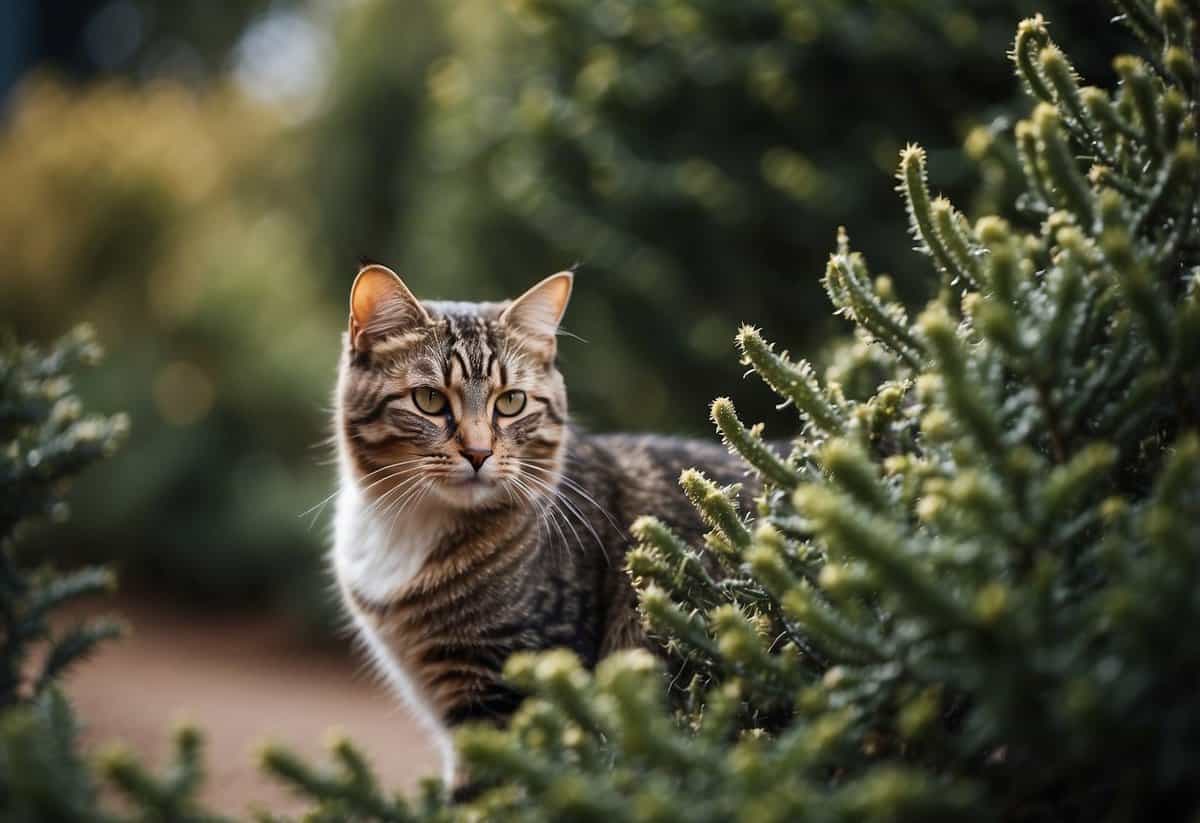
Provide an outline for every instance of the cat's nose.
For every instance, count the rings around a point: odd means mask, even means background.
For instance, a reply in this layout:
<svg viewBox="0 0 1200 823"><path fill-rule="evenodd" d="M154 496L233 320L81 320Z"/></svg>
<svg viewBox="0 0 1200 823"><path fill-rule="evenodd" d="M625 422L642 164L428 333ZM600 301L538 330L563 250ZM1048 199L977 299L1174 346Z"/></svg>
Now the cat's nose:
<svg viewBox="0 0 1200 823"><path fill-rule="evenodd" d="M480 470L486 460L493 454L492 450L483 448L462 448L461 453L473 467L477 473Z"/></svg>

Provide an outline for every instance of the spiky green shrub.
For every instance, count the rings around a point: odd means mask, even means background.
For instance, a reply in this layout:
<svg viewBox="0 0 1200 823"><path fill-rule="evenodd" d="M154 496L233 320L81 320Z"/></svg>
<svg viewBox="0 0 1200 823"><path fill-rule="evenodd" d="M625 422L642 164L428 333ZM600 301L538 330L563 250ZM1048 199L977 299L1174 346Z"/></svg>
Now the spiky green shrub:
<svg viewBox="0 0 1200 823"><path fill-rule="evenodd" d="M86 415L73 387L73 373L98 361L102 353L89 327L79 327L47 349L21 344L7 331L0 336L0 820L11 823L84 820L111 823L121 818L101 809L97 784L78 748L79 722L56 684L65 671L119 632L119 624L110 619L91 619L68 625L55 612L78 599L110 590L115 580L106 568L96 567L58 573L44 558L26 556L20 540L48 522L61 522L67 515L66 491L84 468L114 452L130 426L125 415ZM184 822L214 821L218 819L195 808L193 797L200 780L200 739L194 730L184 729L177 734L174 760L161 779L150 775L132 757L115 751L105 762L105 772L115 787L130 796L135 813L127 819Z"/></svg>
<svg viewBox="0 0 1200 823"><path fill-rule="evenodd" d="M691 471L681 482L712 528L706 546L686 546L653 519L641 519L630 563L648 625L675 654L668 672L643 653L609 659L591 676L565 653L512 661L509 676L538 697L524 706L511 731L474 730L460 740L474 773L501 784L480 802L495 815L522 819L687 820L994 819L998 820L1189 819L1200 807L1200 707L1193 684L1200 667L1200 578L1200 293L1194 4L1130 0L1121 4L1150 55L1115 60L1121 83L1115 94L1084 86L1039 17L1020 24L1011 57L1036 107L1015 129L1016 151L1027 178L1019 225L988 216L973 223L927 188L925 152L914 146L902 152L899 179L914 236L934 271L939 297L911 318L842 233L823 281L830 299L855 330L823 379L746 327L737 336L743 362L800 415L801 432L786 460L739 420L729 399L714 402L712 418L730 446L768 485L754 513L737 512L732 495ZM718 556L725 574L712 576L700 559L704 551ZM659 683L671 675L671 705Z"/></svg>
<svg viewBox="0 0 1200 823"><path fill-rule="evenodd" d="M86 568L58 576L45 567L33 568L19 556L18 540L41 520L65 518L67 508L63 496L71 479L95 460L111 454L128 425L124 416L84 416L79 400L72 392L71 371L97 361L101 353L88 328L80 327L48 351L18 344L13 336L0 336L0 709L38 699L67 667L116 632L116 625L107 621L88 622L54 633L48 620L55 609L74 599L111 588L112 578L104 569Z"/></svg>
<svg viewBox="0 0 1200 823"><path fill-rule="evenodd" d="M66 818L95 806L95 795L85 767L74 751L75 721L53 683L64 671L118 631L115 622L94 619L63 629L50 625L53 612L68 602L111 588L112 579L105 569L87 568L61 575L20 553L19 540L40 521L62 519L67 512L63 496L69 480L90 463L112 452L128 424L123 417L85 416L72 390L70 372L96 361L101 353L87 328L77 329L48 351L21 345L10 335L0 336L0 813L1 818L18 822Z"/></svg>

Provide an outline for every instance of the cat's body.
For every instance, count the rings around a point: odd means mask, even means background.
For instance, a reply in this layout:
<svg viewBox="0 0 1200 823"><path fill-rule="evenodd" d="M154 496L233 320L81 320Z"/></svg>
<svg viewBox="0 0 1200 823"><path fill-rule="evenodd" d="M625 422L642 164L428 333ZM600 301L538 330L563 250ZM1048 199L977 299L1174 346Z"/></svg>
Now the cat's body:
<svg viewBox="0 0 1200 823"><path fill-rule="evenodd" d="M721 483L738 480L738 464L718 445L652 436L590 436L567 427L565 390L554 363L554 332L569 294L569 274L544 281L513 304L419 304L392 273L371 266L356 281L350 329L340 375L337 419L340 481L332 561L345 604L375 662L433 732L442 751L445 779L453 779L454 759L447 730L460 722L505 719L520 699L500 679L505 660L514 652L566 646L590 666L609 651L645 644L625 566L629 524L640 514L653 514L690 539L698 537L702 526L676 484L682 468L700 466Z"/></svg>

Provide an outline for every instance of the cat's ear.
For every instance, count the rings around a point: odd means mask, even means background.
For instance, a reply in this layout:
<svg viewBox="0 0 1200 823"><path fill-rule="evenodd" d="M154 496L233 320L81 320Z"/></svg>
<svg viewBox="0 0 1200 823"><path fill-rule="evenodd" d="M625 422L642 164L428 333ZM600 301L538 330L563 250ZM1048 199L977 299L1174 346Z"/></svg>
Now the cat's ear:
<svg viewBox="0 0 1200 823"><path fill-rule="evenodd" d="M501 315L501 322L548 345L552 354L557 330L568 303L572 288L573 274L567 270L553 275L541 281L512 302Z"/></svg>
<svg viewBox="0 0 1200 823"><path fill-rule="evenodd" d="M362 351L370 347L371 340L380 336L432 323L429 314L396 273L384 266L377 264L368 264L360 270L351 289L350 304L349 337L352 348L356 351Z"/></svg>

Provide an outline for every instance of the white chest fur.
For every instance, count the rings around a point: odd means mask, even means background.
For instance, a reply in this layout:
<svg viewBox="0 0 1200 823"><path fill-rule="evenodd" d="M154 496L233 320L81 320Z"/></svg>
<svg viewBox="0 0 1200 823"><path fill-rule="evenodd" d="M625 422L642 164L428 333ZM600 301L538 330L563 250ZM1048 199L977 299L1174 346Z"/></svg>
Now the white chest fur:
<svg viewBox="0 0 1200 823"><path fill-rule="evenodd" d="M342 590L351 589L366 600L382 603L394 598L418 573L442 533L441 520L431 513L406 511L398 520L388 514L386 504L378 514L363 497L352 479L343 478L336 506L334 545L332 555L333 566ZM375 665L431 734L441 754L443 778L449 786L454 782L455 757L449 733L394 654L374 623L351 604L347 604L357 630Z"/></svg>
<svg viewBox="0 0 1200 823"><path fill-rule="evenodd" d="M334 563L339 580L350 585L367 600L384 603L400 593L420 570L443 531L440 519L428 512L405 511L394 517L385 504L378 513L353 484L343 483L338 496L335 523Z"/></svg>

